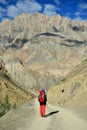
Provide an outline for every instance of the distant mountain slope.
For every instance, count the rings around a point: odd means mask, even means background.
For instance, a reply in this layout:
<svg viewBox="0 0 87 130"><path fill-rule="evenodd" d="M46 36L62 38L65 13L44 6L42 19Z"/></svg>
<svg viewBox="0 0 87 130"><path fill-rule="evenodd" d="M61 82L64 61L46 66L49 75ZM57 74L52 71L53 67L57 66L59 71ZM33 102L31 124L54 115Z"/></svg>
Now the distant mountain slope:
<svg viewBox="0 0 87 130"><path fill-rule="evenodd" d="M9 20L5 20L4 22L0 23L0 54L1 52L0 58L4 60L5 68L12 79L17 83L24 89L28 91L30 89L36 92L43 86L47 89L52 86L56 84L61 79L65 76L77 65L83 60L87 57L87 22L85 21L71 21L70 19L57 15L50 17L37 13L33 13L35 14L22 14L14 18L15 19L11 21Z"/></svg>
<svg viewBox="0 0 87 130"><path fill-rule="evenodd" d="M19 85L16 85L16 83L12 81L8 75L7 75L5 70L2 65L1 63L0 66L0 104L2 104L6 95L8 95L10 103L12 104L16 103L17 106L23 105L22 104L27 102L32 99L32 98L31 94L30 94L22 89L17 86Z"/></svg>
<svg viewBox="0 0 87 130"><path fill-rule="evenodd" d="M59 82L59 84L51 88L48 92L48 97L50 102L54 104L64 105L65 106L71 109L87 119L87 59L85 60L80 64L71 72L63 79Z"/></svg>
<svg viewBox="0 0 87 130"><path fill-rule="evenodd" d="M87 41L86 35L87 31L87 25L86 21L78 22L80 21L72 21L66 17L61 17L60 15L56 15L51 17L46 16L39 13L33 13L35 14L31 14L25 15L27 14L22 14L16 17L15 17L13 21L7 20L3 21L5 22L0 23L0 43L2 43L6 46L11 46L11 45L15 47L21 48L23 45L24 44L35 36L39 36L43 35L48 36L54 36L58 37L58 34L60 38L60 35L57 33L62 33L63 37L62 35L63 39L65 36L63 35L67 35L70 39L75 39L83 41L83 40Z"/></svg>

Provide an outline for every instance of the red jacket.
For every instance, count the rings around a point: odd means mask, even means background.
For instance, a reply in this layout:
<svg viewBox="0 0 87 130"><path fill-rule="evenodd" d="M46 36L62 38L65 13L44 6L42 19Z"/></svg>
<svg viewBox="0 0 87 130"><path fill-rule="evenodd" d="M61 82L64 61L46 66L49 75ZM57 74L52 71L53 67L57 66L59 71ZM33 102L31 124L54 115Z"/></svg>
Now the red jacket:
<svg viewBox="0 0 87 130"><path fill-rule="evenodd" d="M47 99L47 94L46 96L45 92L43 92L41 89L38 96L38 100L41 106L42 105L46 105ZM40 96L44 96L44 97L44 102L40 102ZM42 94L44 93L44 95Z"/></svg>

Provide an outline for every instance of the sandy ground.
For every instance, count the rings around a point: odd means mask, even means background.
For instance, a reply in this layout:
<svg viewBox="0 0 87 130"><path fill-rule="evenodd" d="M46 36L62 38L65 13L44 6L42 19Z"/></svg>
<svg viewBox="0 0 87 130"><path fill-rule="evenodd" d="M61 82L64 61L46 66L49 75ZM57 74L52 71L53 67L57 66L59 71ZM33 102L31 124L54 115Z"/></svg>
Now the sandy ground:
<svg viewBox="0 0 87 130"><path fill-rule="evenodd" d="M48 104L47 107L47 117L40 117L39 112L39 105L38 101L34 100L36 101L32 103L30 103L24 106L19 110L18 109L15 113L14 111L7 114L7 115L0 119L0 130L36 130L34 129L41 130L87 130L87 122L84 120L80 118L75 114L67 110L66 110L63 108L58 107L54 106Z"/></svg>

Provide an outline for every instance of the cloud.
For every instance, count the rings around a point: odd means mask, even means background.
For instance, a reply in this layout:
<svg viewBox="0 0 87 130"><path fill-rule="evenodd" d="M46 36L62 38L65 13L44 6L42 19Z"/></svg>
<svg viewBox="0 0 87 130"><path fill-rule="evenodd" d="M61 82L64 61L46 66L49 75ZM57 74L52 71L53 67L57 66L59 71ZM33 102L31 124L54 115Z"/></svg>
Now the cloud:
<svg viewBox="0 0 87 130"><path fill-rule="evenodd" d="M15 4L17 5L12 5L8 6L7 12L7 16L13 18L18 15L22 13L30 13L37 12L42 10L42 6L34 0L26 0L22 1L20 0Z"/></svg>
<svg viewBox="0 0 87 130"><path fill-rule="evenodd" d="M55 2L58 6L60 3L60 1L59 0L55 0Z"/></svg>
<svg viewBox="0 0 87 130"><path fill-rule="evenodd" d="M75 18L72 20L80 21L83 19L79 16Z"/></svg>
<svg viewBox="0 0 87 130"><path fill-rule="evenodd" d="M76 11L78 12L75 12L74 16L75 14L75 16L73 20L76 20L81 21L82 20L81 16L81 12L80 11Z"/></svg>
<svg viewBox="0 0 87 130"><path fill-rule="evenodd" d="M81 14L80 12L75 12L75 16L79 17Z"/></svg>
<svg viewBox="0 0 87 130"><path fill-rule="evenodd" d="M77 12L75 12L74 16L75 14L75 19L80 20L84 19L85 18L86 20L87 16L87 11L84 11L84 9L87 9L87 4L83 3L84 4L80 4L78 5L79 9L78 7Z"/></svg>
<svg viewBox="0 0 87 130"><path fill-rule="evenodd" d="M87 9L87 3L83 3L78 5L80 9Z"/></svg>
<svg viewBox="0 0 87 130"><path fill-rule="evenodd" d="M70 18L72 14L71 12L68 12L64 15L69 18Z"/></svg>
<svg viewBox="0 0 87 130"><path fill-rule="evenodd" d="M59 9L56 8L56 6L48 4L46 4L44 9L43 14L45 14L49 16L51 16L57 14L57 12L55 12Z"/></svg>
<svg viewBox="0 0 87 130"><path fill-rule="evenodd" d="M11 18L13 18L19 14L19 11L17 7L13 5L11 6L9 6L7 10L7 16Z"/></svg>
<svg viewBox="0 0 87 130"><path fill-rule="evenodd" d="M3 18L6 13L6 9L5 9L1 7L0 8L0 18L1 20L2 16Z"/></svg>
<svg viewBox="0 0 87 130"><path fill-rule="evenodd" d="M6 4L7 3L6 0L0 0L0 4Z"/></svg>

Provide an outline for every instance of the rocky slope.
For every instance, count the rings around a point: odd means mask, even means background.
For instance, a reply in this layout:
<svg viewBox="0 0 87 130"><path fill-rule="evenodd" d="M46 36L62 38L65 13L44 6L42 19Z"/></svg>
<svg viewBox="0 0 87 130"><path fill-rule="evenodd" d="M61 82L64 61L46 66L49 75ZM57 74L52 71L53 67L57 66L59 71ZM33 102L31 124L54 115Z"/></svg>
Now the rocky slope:
<svg viewBox="0 0 87 130"><path fill-rule="evenodd" d="M19 105L25 103L35 96L35 95L41 87L45 87L48 91L48 100L51 104L56 105L64 106L72 111L78 115L86 119L87 120L87 91L87 86L86 88L87 82L86 80L87 76L87 59L87 43L87 22L83 21L82 22L74 21L69 20L71 19L60 17L62 16L58 15L52 17L48 17L41 14L36 13L27 15L23 14L19 16L15 17L13 21L7 20L1 23L0 24L0 102L1 104L6 94L8 94L11 103L15 103L15 102ZM32 104L29 106L24 106L22 111L17 113L13 111L6 114L0 121L1 125L1 129L6 129L7 127L11 129L20 128L18 129L25 128L24 124L29 123L29 117L26 110L28 110L30 117L32 116L30 109L32 108ZM64 117L62 112L60 108L60 117L58 114L57 120L54 116L55 119L55 123L52 119L52 123L57 125L50 125L54 127L59 128L58 123L60 119L59 125L65 129L67 123L66 112ZM68 121L71 120L71 122L68 122L70 129L71 128L73 120L77 128L80 126L75 122L73 114L72 114ZM62 122L66 122L63 127ZM36 128L36 119L34 128ZM31 127L27 127L28 130ZM23 111L25 107L25 112ZM38 124L40 122L37 120ZM31 129L34 126L32 125ZM27 126L29 125L31 124L27 124ZM84 122L83 125L84 127ZM13 126L14 123L14 128Z"/></svg>
<svg viewBox="0 0 87 130"><path fill-rule="evenodd" d="M71 72L63 79L59 82L59 84L54 87L51 88L48 93L48 96L50 100L49 101L54 104L58 104L64 106L65 106L76 112L81 116L87 119L87 101L86 103L87 97L87 93L86 95L87 91L87 59L85 60L80 64Z"/></svg>
<svg viewBox="0 0 87 130"><path fill-rule="evenodd" d="M35 13L36 14L31 14L27 15L23 14L19 16L15 17L13 21L7 20L1 23L0 26L0 39L1 47L2 45L5 49L1 56L5 65L5 68L9 74L11 78L23 88L27 90L27 91L31 89L35 92L38 91L39 88L44 86L44 87L48 89L49 87L54 85L62 78L67 74L77 65L84 59L87 57L87 29L87 24L85 21L79 22L75 21L71 21L70 19L62 17L58 15L52 17L48 17L41 14Z"/></svg>
<svg viewBox="0 0 87 130"><path fill-rule="evenodd" d="M60 37L63 37L63 33L64 34L69 36L66 38L76 39L80 41L87 40L86 35L85 35L87 32L86 26L87 28L87 23L85 21L81 22L72 21L69 19L65 17L65 18L60 16L60 15L53 16L51 17L45 16L41 14L37 13L33 14L28 14L30 15L23 14L19 16L15 17L16 18L12 21L8 20L5 21L0 24L0 31L1 29L0 36L0 42L8 46L8 45L17 44L19 44L18 43L22 45L24 43L25 43L31 39L36 36L40 36L44 35L46 36L48 32L48 36L53 36L51 35L58 37L57 33L62 33L62 36Z"/></svg>
<svg viewBox="0 0 87 130"><path fill-rule="evenodd" d="M14 105L16 102L17 107L23 104L24 104L29 101L33 98L33 95L31 93L27 92L19 87L16 83L12 81L10 77L7 73L3 66L3 62L1 62L0 65L0 105L3 104L5 96L8 95L9 99L9 103L10 101L11 105Z"/></svg>

